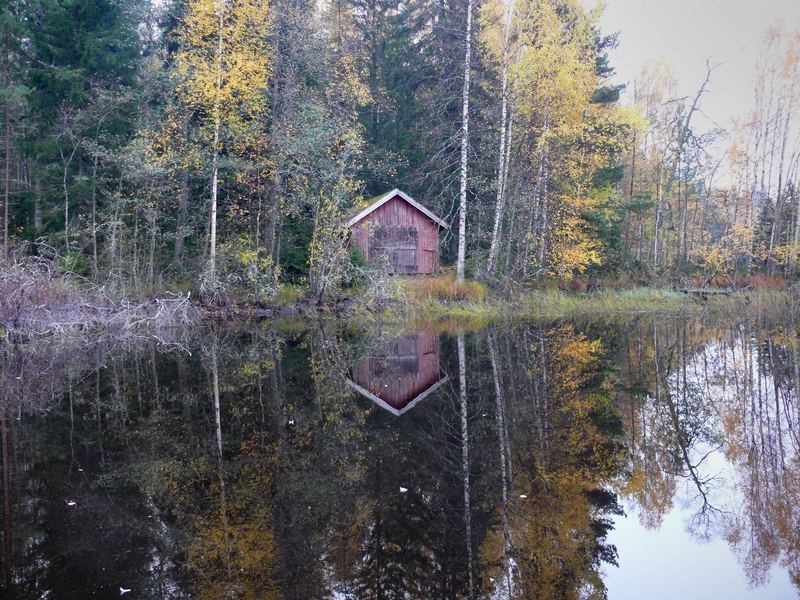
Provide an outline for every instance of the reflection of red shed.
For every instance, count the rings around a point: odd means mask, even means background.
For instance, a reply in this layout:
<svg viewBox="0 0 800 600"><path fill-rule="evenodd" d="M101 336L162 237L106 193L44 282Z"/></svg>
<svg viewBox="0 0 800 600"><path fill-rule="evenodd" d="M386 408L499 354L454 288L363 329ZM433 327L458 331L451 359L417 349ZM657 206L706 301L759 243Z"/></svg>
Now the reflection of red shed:
<svg viewBox="0 0 800 600"><path fill-rule="evenodd" d="M361 250L369 262L375 263L385 260L393 273L431 273L438 270L439 262L439 230L448 228L446 223L412 198L397 188L377 198L350 220L348 224L352 231L352 243Z"/></svg>
<svg viewBox="0 0 800 600"><path fill-rule="evenodd" d="M404 413L441 386L448 379L441 377L439 369L439 341L437 336L424 332L418 332L414 334L401 336L383 342L380 349L373 352L354 366L348 383L353 389L382 407L396 415Z"/></svg>

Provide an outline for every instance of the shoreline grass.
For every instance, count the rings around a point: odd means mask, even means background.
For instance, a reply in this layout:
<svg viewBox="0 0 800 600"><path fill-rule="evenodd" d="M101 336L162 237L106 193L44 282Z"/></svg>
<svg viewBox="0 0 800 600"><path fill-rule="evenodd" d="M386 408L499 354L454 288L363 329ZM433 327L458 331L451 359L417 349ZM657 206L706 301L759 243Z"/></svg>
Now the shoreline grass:
<svg viewBox="0 0 800 600"><path fill-rule="evenodd" d="M591 292L570 293L557 290L534 291L528 297L527 303L529 315L535 318L560 318L593 314L623 314L698 311L703 309L702 304L683 293L663 288L646 288L642 287L620 290L602 290Z"/></svg>
<svg viewBox="0 0 800 600"><path fill-rule="evenodd" d="M798 300L790 291L772 289L731 291L723 290L709 290L710 294L705 297L662 288L648 288L643 287L621 290L602 290L594 292L574 294L557 291L533 292L530 297L529 308L530 316L536 319L566 318L582 316L648 315L669 314L696 315L702 314L717 317L734 317L747 316L756 318L795 316L799 305ZM722 291L726 293L713 293Z"/></svg>
<svg viewBox="0 0 800 600"><path fill-rule="evenodd" d="M567 292L556 289L532 290L507 298L492 295L485 285L475 282L456 283L451 277L442 276L422 279L408 279L402 283L403 299L381 312L379 318L383 320L416 323L443 322L482 326L500 320L518 318L536 321L595 316L614 318L629 315L697 315L704 314L715 317L737 317L746 316L761 319L794 316L800 306L800 298L788 291L779 289L731 290L716 289L706 290L707 295L694 295L664 288L642 287L623 289L605 289L589 292Z"/></svg>

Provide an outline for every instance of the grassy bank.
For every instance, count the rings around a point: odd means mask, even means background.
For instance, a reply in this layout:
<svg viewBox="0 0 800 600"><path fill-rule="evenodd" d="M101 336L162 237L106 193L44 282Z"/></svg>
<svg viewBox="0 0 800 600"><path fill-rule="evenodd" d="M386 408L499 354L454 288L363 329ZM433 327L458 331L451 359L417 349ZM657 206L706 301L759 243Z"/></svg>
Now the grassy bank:
<svg viewBox="0 0 800 600"><path fill-rule="evenodd" d="M746 316L759 319L791 315L796 311L799 302L789 291L772 289L739 291L712 290L706 295L692 295L672 290L656 288L634 288L625 290L605 290L588 293L573 294L557 291L533 292L530 297L528 315L534 318L545 319L600 315L615 316L641 314L704 314L716 317L735 317Z"/></svg>
<svg viewBox="0 0 800 600"><path fill-rule="evenodd" d="M798 307L798 299L788 291L773 289L738 291L712 289L706 294L691 294L660 288L643 287L628 289L611 289L588 292L565 292L557 289L533 290L518 293L507 297L494 294L483 283L470 281L459 284L450 276L408 278L401 282L402 293L400 298L380 315L390 320L423 321L428 322L445 321L483 324L498 320L512 318L544 319L573 318L585 316L600 316L617 317L636 314L707 314L718 317L747 315L758 318L793 315Z"/></svg>

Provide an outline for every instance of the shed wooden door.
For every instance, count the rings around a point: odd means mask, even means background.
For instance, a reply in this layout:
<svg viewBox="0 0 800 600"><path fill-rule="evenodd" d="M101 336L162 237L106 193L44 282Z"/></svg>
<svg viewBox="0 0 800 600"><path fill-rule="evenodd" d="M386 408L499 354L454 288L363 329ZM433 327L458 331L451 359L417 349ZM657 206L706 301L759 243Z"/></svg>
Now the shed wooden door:
<svg viewBox="0 0 800 600"><path fill-rule="evenodd" d="M370 239L370 250L369 254L372 259L385 260L393 273L414 273L418 272L417 257L418 231L416 226L387 226L383 225L376 227Z"/></svg>

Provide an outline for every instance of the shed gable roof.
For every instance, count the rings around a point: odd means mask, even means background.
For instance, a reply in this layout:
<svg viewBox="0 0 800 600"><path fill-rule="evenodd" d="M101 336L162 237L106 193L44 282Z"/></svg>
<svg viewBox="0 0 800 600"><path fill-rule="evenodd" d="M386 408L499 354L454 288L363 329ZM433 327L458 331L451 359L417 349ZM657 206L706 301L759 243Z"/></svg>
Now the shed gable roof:
<svg viewBox="0 0 800 600"><path fill-rule="evenodd" d="M349 228L360 221L378 208L386 203L394 197L399 197L421 212L444 229L450 228L444 221L404 192L396 188L379 197L374 202L350 219L347 224Z"/></svg>
<svg viewBox="0 0 800 600"><path fill-rule="evenodd" d="M400 416L411 409L439 388L449 381L449 376L444 376L435 382L425 390L398 409L349 378L345 381L351 388L363 396L371 400L376 404L396 416Z"/></svg>

